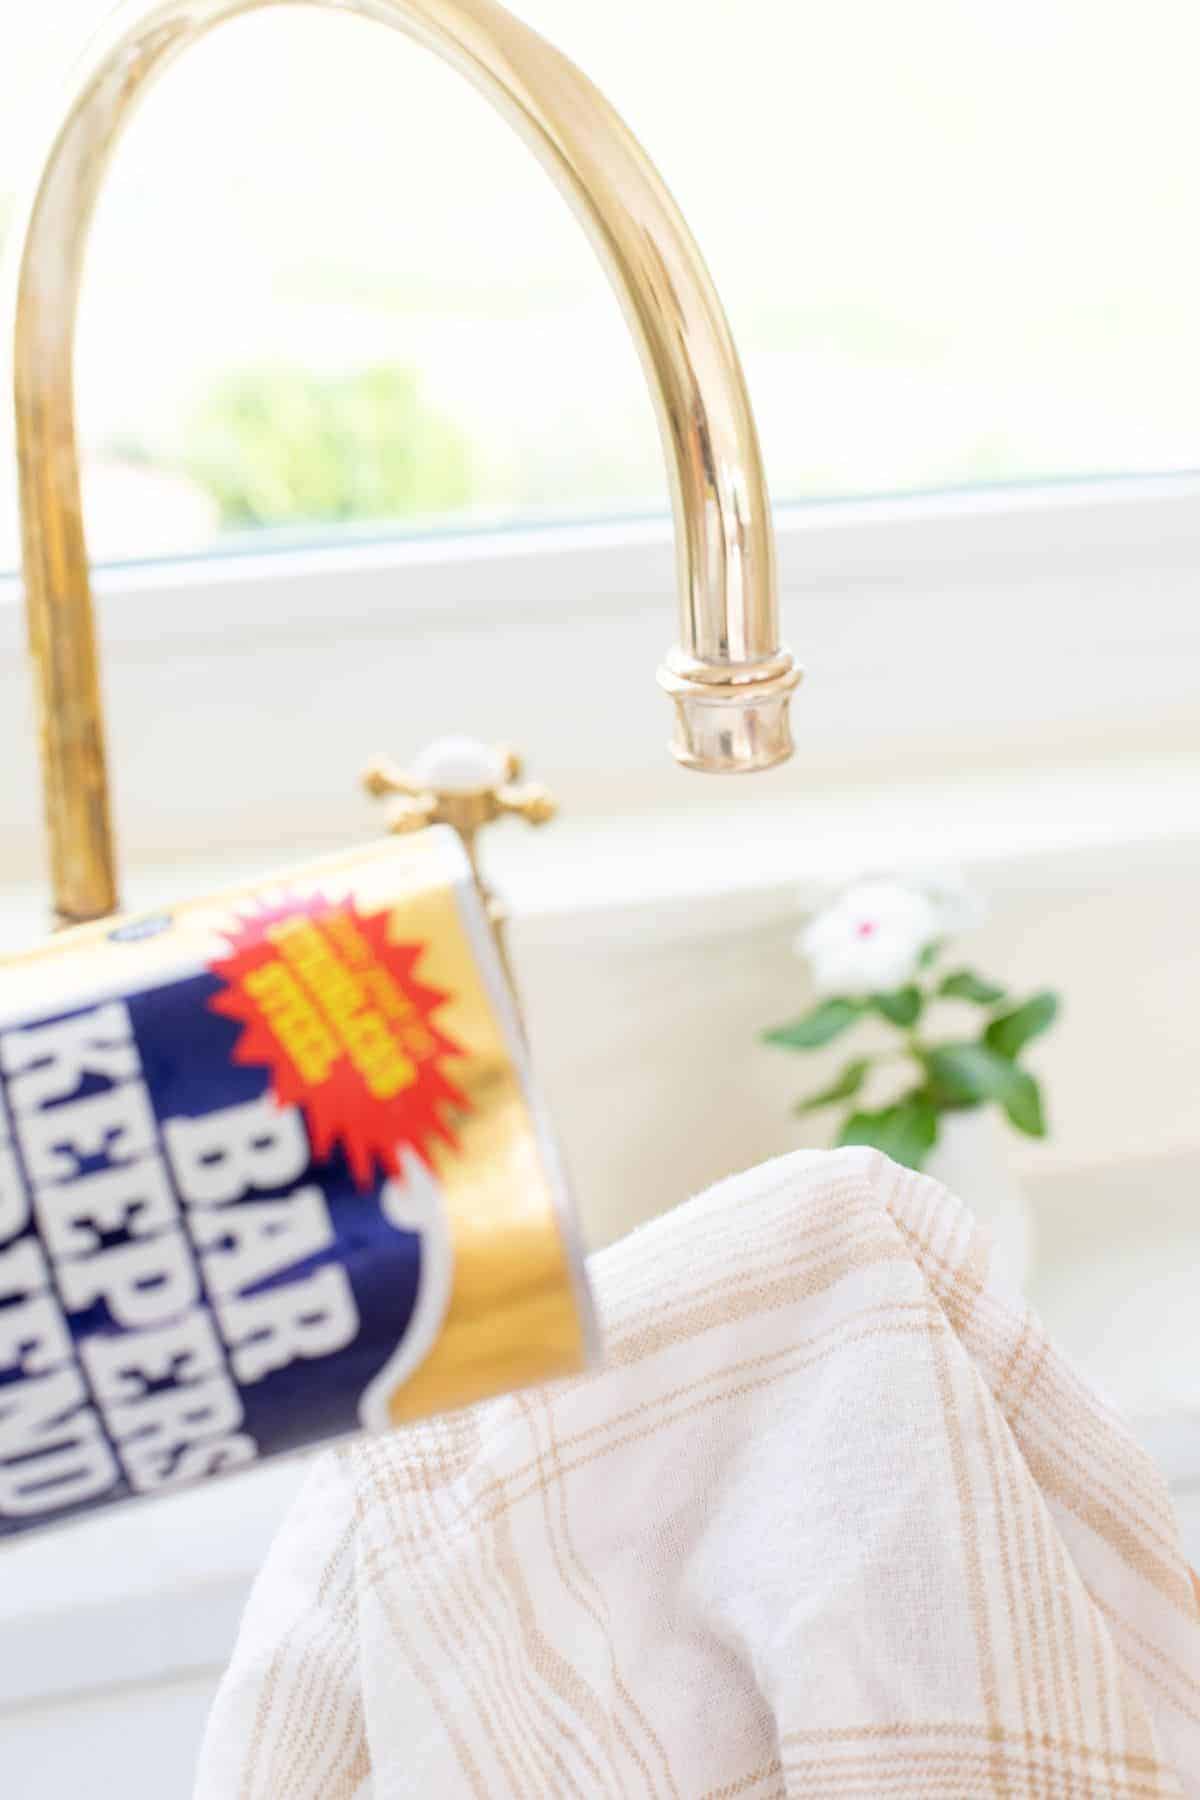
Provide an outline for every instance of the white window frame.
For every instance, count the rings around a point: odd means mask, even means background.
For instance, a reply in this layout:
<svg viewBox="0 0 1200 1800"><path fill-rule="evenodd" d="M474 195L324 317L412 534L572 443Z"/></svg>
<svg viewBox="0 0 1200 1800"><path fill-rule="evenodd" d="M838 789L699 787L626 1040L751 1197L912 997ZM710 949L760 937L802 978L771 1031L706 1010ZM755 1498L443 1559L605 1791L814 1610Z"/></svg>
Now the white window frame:
<svg viewBox="0 0 1200 1800"><path fill-rule="evenodd" d="M780 810L832 784L917 778L958 761L1015 769L1188 744L1200 748L1196 705L1200 612L1193 599L1200 562L1200 478L1180 476L780 508L777 521L783 637L811 673L794 702L799 754L787 773L732 784L676 771L663 750L669 711L653 680L656 661L675 635L673 535L666 519L245 552L101 569L95 576L125 860L140 867L203 863L210 851L247 862L336 845L371 824L352 789L358 763L376 747L402 756L442 729L509 737L538 757L537 773L566 791L573 831L654 814L692 817L737 808L748 844L769 841ZM0 863L8 888L37 881L41 853L19 580L0 580L0 763L17 774L0 800ZM611 830L602 897L617 898L638 879Z"/></svg>

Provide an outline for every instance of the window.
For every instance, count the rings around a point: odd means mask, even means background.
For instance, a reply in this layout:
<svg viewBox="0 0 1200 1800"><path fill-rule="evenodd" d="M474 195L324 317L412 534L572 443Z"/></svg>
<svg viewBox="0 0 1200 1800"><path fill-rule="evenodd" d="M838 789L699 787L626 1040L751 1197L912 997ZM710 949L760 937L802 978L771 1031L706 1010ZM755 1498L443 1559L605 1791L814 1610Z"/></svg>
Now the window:
<svg viewBox="0 0 1200 1800"><path fill-rule="evenodd" d="M618 104L663 170L710 261L743 351L777 499L798 500L996 482L1184 469L1200 460L1200 242L1193 227L1200 130L1193 92L1200 18L1187 0L1153 0L1137 9L1090 0L1015 0L996 8L945 0L845 0L838 7L780 6L777 0L521 0L520 12L574 56ZM528 152L461 79L411 43L354 18L275 8L220 28L160 81L131 127L100 209L85 289L78 369L93 549L104 558L203 550L250 531L362 533L661 511L666 492L651 412L633 350L588 244ZM0 22L0 221L10 208L31 123L109 0L45 0ZM0 495L0 568L16 561L11 465L6 451Z"/></svg>

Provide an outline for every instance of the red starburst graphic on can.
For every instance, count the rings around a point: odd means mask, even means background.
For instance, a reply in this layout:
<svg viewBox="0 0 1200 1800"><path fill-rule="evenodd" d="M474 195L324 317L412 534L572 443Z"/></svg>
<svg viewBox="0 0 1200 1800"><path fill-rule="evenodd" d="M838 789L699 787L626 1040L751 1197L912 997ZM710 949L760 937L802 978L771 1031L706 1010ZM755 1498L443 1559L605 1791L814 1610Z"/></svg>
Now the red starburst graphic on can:
<svg viewBox="0 0 1200 1800"><path fill-rule="evenodd" d="M352 900L331 901L319 896L290 899L241 919L229 939L229 953L210 966L223 985L208 1003L212 1010L244 1026L232 1056L235 1063L267 1068L277 1102L303 1108L315 1157L324 1158L341 1145L357 1186L368 1188L378 1170L398 1176L402 1151L412 1149L430 1164L432 1142L456 1143L446 1113L469 1110L469 1100L445 1073L445 1062L466 1053L436 1024L434 1016L450 997L422 982L416 972L426 946L391 941L388 912L359 913Z"/></svg>

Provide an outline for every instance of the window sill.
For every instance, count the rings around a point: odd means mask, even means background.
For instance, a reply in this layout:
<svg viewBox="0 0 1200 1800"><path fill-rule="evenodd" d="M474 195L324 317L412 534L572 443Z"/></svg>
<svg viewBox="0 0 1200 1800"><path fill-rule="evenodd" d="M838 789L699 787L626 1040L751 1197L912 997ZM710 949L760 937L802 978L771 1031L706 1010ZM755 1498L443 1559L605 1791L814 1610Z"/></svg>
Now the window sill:
<svg viewBox="0 0 1200 1800"><path fill-rule="evenodd" d="M977 770L970 775L882 783L865 780L821 784L800 795L771 793L771 780L726 785L729 805L602 818L565 816L535 835L511 827L489 833L484 853L490 875L506 896L519 933L547 941L568 937L586 920L590 942L662 942L753 928L796 914L799 893L837 883L867 869L935 867L949 858L970 868L987 892L1091 890L1131 857L1142 867L1194 869L1200 846L1200 747L1133 759ZM126 872L125 910L152 909L200 892L270 876L301 861L303 849L263 845L234 854L140 862ZM25 882L0 889L0 954L21 949L47 931L47 899L40 884Z"/></svg>
<svg viewBox="0 0 1200 1800"><path fill-rule="evenodd" d="M288 1460L230 1481L142 1505L133 1503L96 1518L1 1548L4 1580L0 1596L0 1709L42 1703L111 1687L147 1684L194 1672L219 1670L227 1661L250 1584L305 1473L304 1459Z"/></svg>
<svg viewBox="0 0 1200 1800"><path fill-rule="evenodd" d="M674 560L667 520L207 559L101 571L97 580L118 816L124 855L138 865L171 864L208 845L230 860L252 862L263 844L288 844L294 856L336 847L371 816L353 797L356 772L376 748L404 756L447 730L518 743L577 823L661 813L804 808L831 783L916 782L948 766L995 770L1200 749L1193 671L1200 662L1200 613L1194 604L1195 569L1200 563L1200 482L1185 478L790 508L778 518L783 634L811 673L795 702L796 762L738 790L673 768L663 750L669 718L652 673L671 637ZM40 841L35 758L17 581L0 581L0 861L10 883L35 879Z"/></svg>

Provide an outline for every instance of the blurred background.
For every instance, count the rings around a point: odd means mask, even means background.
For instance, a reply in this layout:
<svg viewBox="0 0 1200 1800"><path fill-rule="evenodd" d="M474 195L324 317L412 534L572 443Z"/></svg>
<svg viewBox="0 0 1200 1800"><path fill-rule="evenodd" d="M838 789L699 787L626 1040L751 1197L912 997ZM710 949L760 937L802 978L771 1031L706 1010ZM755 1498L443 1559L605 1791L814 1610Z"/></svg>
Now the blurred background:
<svg viewBox="0 0 1200 1800"><path fill-rule="evenodd" d="M775 492L780 501L1184 468L1195 463L1200 411L1194 344L1200 261L1193 217L1197 137L1192 76L1200 50L1200 18L1186 0L1151 0L1144 10L1095 0L1014 0L1000 8L950 0L779 7L766 0L585 4L583 0L529 0L523 15L569 50L635 125L704 246L748 367ZM666 495L652 421L632 349L581 234L524 149L458 77L393 35L348 18L276 7L224 27L165 77L136 117L103 200L88 271L79 371L82 428L91 455L90 519L98 555L192 551L249 528L371 527L401 519L452 524L658 510ZM73 56L107 6L104 0L50 0L5 24L0 65L0 236ZM11 507L0 519L0 564L16 557Z"/></svg>
<svg viewBox="0 0 1200 1800"><path fill-rule="evenodd" d="M1031 1055L1048 1095L1050 1136L1000 1146L1033 1224L1029 1291L1057 1334L1164 1462L1200 1560L1200 884L1200 235L1196 234L1200 15L1189 0L908 0L779 5L772 0L521 0L517 10L576 59L621 110L660 167L706 254L744 359L776 505L785 636L810 675L796 702L796 761L742 787L672 769L654 666L672 636L673 565L663 464L636 353L583 235L533 160L466 84L409 42L352 19L284 5L225 26L168 73L133 119L102 198L86 269L76 379L128 901L151 905L340 845L380 824L354 786L368 752L408 756L446 730L519 743L564 807L547 833L496 830L489 865L514 904L514 949L535 1051L594 1245L739 1167L828 1136L790 1110L812 1076L757 1041L813 998L792 948L806 896L867 870L955 863L991 905L963 957L1017 990L1059 990L1063 1021ZM301 1472L288 1465L8 1550L0 1590L0 1739L14 1792L49 1800L107 1769L126 1800L187 1795L198 1733L251 1576ZM46 928L38 783L21 621L15 474L6 399L0 424L0 946L16 949ZM0 241L8 240L70 69L106 0L44 0L0 20Z"/></svg>

